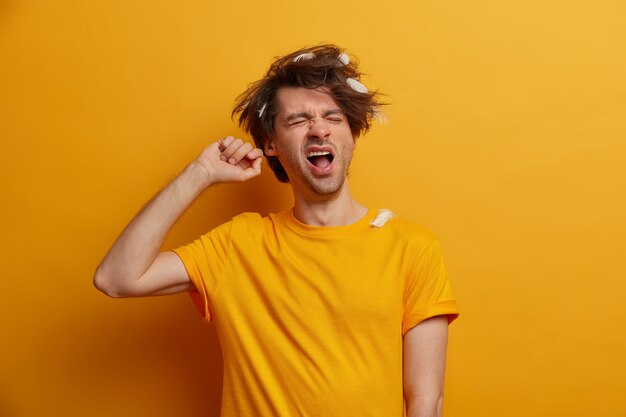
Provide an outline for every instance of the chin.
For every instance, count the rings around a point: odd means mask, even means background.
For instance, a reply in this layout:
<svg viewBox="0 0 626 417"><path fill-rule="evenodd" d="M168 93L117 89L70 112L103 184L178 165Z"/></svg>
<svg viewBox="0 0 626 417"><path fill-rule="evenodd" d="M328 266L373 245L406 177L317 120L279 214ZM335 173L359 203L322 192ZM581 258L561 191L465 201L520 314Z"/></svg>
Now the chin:
<svg viewBox="0 0 626 417"><path fill-rule="evenodd" d="M341 191L343 187L345 182L345 178L340 179L327 179L328 182L324 181L324 179L321 180L317 179L309 180L307 185L310 191L319 196L323 196L328 197L333 196L337 194Z"/></svg>

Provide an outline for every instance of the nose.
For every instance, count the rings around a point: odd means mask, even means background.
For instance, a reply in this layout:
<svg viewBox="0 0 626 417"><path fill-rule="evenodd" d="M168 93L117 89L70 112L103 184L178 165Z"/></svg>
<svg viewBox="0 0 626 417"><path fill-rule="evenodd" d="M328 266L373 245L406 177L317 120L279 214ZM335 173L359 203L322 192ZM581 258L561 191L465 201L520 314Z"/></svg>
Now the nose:
<svg viewBox="0 0 626 417"><path fill-rule="evenodd" d="M315 117L310 120L308 135L311 138L326 139L330 137L331 131L328 122L323 118Z"/></svg>

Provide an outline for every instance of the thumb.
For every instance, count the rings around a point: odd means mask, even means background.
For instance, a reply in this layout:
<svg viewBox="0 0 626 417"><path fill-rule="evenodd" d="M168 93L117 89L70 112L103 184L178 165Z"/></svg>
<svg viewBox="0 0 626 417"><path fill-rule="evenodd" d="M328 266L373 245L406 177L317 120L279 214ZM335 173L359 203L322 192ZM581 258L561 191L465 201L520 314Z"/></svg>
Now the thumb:
<svg viewBox="0 0 626 417"><path fill-rule="evenodd" d="M246 181L257 176L261 174L261 168L262 158L256 158L252 163L252 165L242 171L242 176L244 181Z"/></svg>
<svg viewBox="0 0 626 417"><path fill-rule="evenodd" d="M257 175L261 173L262 159L260 156L259 158L255 159L252 165L252 167L257 173Z"/></svg>

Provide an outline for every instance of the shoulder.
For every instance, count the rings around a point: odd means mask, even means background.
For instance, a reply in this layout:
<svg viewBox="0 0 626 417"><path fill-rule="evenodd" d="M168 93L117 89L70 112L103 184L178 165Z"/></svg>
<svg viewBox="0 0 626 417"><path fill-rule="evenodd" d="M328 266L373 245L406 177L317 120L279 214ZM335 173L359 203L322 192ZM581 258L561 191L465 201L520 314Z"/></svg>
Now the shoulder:
<svg viewBox="0 0 626 417"><path fill-rule="evenodd" d="M418 223L394 215L381 229L392 235L398 242L403 242L424 247L429 246L430 244L438 239L436 234L430 229Z"/></svg>
<svg viewBox="0 0 626 417"><path fill-rule="evenodd" d="M240 227L257 228L262 227L279 222L281 217L283 216L283 212L275 214L273 213L264 216L259 213L255 212L244 212L234 216L231 220L232 224Z"/></svg>
<svg viewBox="0 0 626 417"><path fill-rule="evenodd" d="M258 227L264 221L259 213L244 212L235 216L228 220L216 226L209 230L200 237L202 240L229 239L234 235L252 230Z"/></svg>
<svg viewBox="0 0 626 417"><path fill-rule="evenodd" d="M244 212L233 217L230 222L231 228L231 232L233 236L243 236L250 237L265 234L274 230L276 226L281 224L281 219L284 213L271 214L264 216L259 213L253 212Z"/></svg>
<svg viewBox="0 0 626 417"><path fill-rule="evenodd" d="M259 213L251 212L244 212L234 216L230 221L235 225L243 227L253 227L257 226L261 224L264 218Z"/></svg>

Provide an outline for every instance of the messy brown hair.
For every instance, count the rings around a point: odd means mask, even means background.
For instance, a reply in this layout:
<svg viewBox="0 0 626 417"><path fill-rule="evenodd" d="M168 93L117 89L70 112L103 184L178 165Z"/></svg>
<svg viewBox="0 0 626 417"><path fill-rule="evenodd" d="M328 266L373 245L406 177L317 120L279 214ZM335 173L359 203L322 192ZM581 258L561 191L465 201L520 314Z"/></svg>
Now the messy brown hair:
<svg viewBox="0 0 626 417"><path fill-rule="evenodd" d="M301 49L284 56L276 58L263 78L249 85L245 91L238 96L231 116L239 115L238 122L245 132L251 134L257 147L263 150L266 142L274 133L274 120L279 110L276 98L277 91L282 87L301 87L311 89L323 88L330 95L345 114L354 139L368 131L373 117L377 115L378 109L381 105L378 92L358 91L347 82L360 79L361 74L358 69L358 64L352 57L346 65L347 55L342 55L343 51L335 45L326 44ZM270 166L280 182L289 182L289 177L276 156L266 156Z"/></svg>

